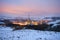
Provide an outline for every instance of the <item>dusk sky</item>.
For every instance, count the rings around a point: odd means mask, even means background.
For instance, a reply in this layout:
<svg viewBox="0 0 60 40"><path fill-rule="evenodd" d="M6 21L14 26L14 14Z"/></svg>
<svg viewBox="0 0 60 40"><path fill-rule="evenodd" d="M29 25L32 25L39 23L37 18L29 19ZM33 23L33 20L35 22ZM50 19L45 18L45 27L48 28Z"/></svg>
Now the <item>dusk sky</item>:
<svg viewBox="0 0 60 40"><path fill-rule="evenodd" d="M33 17L38 17L51 16L60 16L59 13L60 15L60 0L0 0L0 16L3 17L1 16L14 17L21 17L19 16L27 17L28 15L28 14Z"/></svg>

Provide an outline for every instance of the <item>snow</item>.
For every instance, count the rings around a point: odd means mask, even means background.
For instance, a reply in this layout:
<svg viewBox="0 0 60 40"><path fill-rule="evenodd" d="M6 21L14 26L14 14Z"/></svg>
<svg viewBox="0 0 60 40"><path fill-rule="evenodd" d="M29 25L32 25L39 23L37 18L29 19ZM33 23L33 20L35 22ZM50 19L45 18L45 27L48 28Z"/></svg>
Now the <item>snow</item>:
<svg viewBox="0 0 60 40"><path fill-rule="evenodd" d="M0 22L0 24L6 24L4 22Z"/></svg>
<svg viewBox="0 0 60 40"><path fill-rule="evenodd" d="M47 24L58 24L56 23L60 22L60 20L55 20L57 21L50 22Z"/></svg>
<svg viewBox="0 0 60 40"><path fill-rule="evenodd" d="M40 31L36 30L24 29L20 30L12 31L12 29L8 27L0 27L0 40L60 40L60 32L47 31L41 31L39 30Z"/></svg>
<svg viewBox="0 0 60 40"><path fill-rule="evenodd" d="M59 25L60 25L60 24L57 24L60 22L60 20L57 20L53 22L49 22L48 24L53 24L52 27L53 29L53 27L57 27Z"/></svg>
<svg viewBox="0 0 60 40"><path fill-rule="evenodd" d="M60 25L60 24L54 24L52 27L53 29L53 27L57 27L59 25Z"/></svg>
<svg viewBox="0 0 60 40"><path fill-rule="evenodd" d="M0 27L0 30L12 30L10 31L14 30L12 28L3 26L4 27Z"/></svg>

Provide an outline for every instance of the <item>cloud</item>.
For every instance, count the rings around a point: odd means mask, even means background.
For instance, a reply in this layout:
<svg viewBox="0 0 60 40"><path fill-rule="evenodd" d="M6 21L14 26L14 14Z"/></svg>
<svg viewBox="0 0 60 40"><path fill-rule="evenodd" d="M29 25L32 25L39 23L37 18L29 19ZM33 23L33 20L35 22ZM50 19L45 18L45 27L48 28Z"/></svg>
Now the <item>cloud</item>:
<svg viewBox="0 0 60 40"><path fill-rule="evenodd" d="M60 13L60 9L59 4L60 3L59 0L2 0L1 4L2 6L1 8L0 6L1 10L0 11L2 12L11 13L15 14L14 13L16 14L20 14L29 13L30 12L34 14L35 12L35 14L40 13L44 12L42 13L46 12L44 13Z"/></svg>
<svg viewBox="0 0 60 40"><path fill-rule="evenodd" d="M7 5L3 7L2 8L2 12L13 13L21 13L30 12L32 10L30 9L25 7L19 6Z"/></svg>
<svg viewBox="0 0 60 40"><path fill-rule="evenodd" d="M60 12L60 9L57 7L45 7L41 6L39 7L35 5L32 7L21 6L11 5L3 5L3 8L2 6L0 11L2 12L11 13L16 13L14 14L21 13L29 13L27 12L38 13L44 12L51 13L55 13Z"/></svg>
<svg viewBox="0 0 60 40"><path fill-rule="evenodd" d="M6 15L10 16L8 15L12 16L13 15L17 16L21 16L24 15L22 16L26 15L24 16L28 15L28 13L33 16L42 16L49 15L47 16L52 15L56 15L57 13L60 14L60 7L59 3L60 3L58 0L2 0L2 2L0 2L1 6L0 4L0 15L4 15L8 16ZM1 12L2 12L2 13L1 14Z"/></svg>

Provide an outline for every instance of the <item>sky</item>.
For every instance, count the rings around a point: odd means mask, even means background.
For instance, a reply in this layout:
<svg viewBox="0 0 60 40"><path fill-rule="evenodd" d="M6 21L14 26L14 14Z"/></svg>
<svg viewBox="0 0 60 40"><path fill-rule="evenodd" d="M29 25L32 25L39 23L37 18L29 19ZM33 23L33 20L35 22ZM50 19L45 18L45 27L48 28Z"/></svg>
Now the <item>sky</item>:
<svg viewBox="0 0 60 40"><path fill-rule="evenodd" d="M28 17L29 14L31 17L39 17L52 16L60 16L60 0L0 0L0 17L6 17L4 16L9 17Z"/></svg>

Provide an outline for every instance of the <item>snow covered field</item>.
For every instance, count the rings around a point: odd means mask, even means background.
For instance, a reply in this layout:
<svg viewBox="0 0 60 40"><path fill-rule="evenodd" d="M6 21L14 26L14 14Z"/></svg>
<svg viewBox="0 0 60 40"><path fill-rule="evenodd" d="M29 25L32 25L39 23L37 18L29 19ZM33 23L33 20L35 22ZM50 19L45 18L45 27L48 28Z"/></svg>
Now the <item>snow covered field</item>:
<svg viewBox="0 0 60 40"><path fill-rule="evenodd" d="M12 29L8 27L0 27L0 40L60 40L60 32L56 32L48 31L40 31L36 30L24 29L20 30L12 31Z"/></svg>

